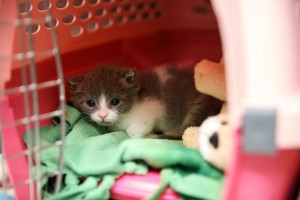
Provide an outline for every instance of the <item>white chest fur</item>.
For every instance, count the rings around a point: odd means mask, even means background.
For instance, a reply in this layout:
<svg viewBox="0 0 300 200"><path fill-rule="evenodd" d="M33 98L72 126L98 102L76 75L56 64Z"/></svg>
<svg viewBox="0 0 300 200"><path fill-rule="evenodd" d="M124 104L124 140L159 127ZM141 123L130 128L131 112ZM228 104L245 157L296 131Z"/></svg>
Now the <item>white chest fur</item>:
<svg viewBox="0 0 300 200"><path fill-rule="evenodd" d="M159 126L158 122L161 122L165 114L165 109L163 105L157 100L152 98L149 98L141 102L136 103L128 113L128 114L124 115L122 120L120 121L111 128L114 130L121 130L126 131L129 136L132 137L142 137L147 134L151 132L155 127Z"/></svg>

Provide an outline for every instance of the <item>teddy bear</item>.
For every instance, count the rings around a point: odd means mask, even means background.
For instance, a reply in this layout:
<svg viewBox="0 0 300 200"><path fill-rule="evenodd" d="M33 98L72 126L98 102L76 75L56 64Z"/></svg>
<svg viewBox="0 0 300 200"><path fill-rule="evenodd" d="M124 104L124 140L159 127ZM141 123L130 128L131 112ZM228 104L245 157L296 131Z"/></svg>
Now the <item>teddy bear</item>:
<svg viewBox="0 0 300 200"><path fill-rule="evenodd" d="M225 170L226 167L230 159L231 150L232 146L232 138L231 133L229 130L227 113L226 96L226 91L225 70L223 58L219 63L218 63L207 60L203 60L195 66L195 71L194 76L196 89L200 92L207 94L224 101L224 103L221 111L218 115L209 117L198 127L188 127L184 132L182 137L183 143L186 147L195 149L199 149L200 152L205 160L221 170Z"/></svg>

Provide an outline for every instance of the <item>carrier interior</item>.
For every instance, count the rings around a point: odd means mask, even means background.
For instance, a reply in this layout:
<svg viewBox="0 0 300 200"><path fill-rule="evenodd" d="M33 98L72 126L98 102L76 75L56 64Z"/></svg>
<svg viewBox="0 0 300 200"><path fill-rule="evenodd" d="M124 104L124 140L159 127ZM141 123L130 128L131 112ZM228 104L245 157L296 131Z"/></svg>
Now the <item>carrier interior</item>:
<svg viewBox="0 0 300 200"><path fill-rule="evenodd" d="M53 15L59 22L55 27L63 73L63 80L58 79L57 68L57 58L54 54L56 49L49 27L40 23L36 31L34 25L31 30L25 24L21 29L15 28L11 37L13 38L12 55L24 52L35 52L34 56L27 55L24 59L12 59L10 63L12 67L11 78L5 85L7 93L5 102L10 109L2 111L6 119L5 123L15 125L13 131L9 128L4 128L4 132L13 132L16 142L14 147L10 148L6 147L7 153L15 156L7 161L10 175L14 183L21 183L28 179L28 172L29 168L26 156L17 156L26 149L21 135L29 129L34 129L37 124L33 117L38 117L38 126L42 127L51 124L51 117L55 116L61 102L61 90L60 85L64 84L68 77L82 74L96 66L103 63L119 64L141 70L169 63L174 63L181 67L193 67L203 59L207 59L218 62L222 56L221 43L216 21L209 1L194 2L190 1L182 8L182 12L177 12L179 3L170 4L166 1L141 1L137 2L109 1L101 3L103 10L107 12L106 17L98 19L96 15L97 6L88 4L96 1L86 1L78 10L75 4L79 5L81 1L75 1L64 10L62 10L53 4L51 10ZM87 29L76 35L73 28L77 25L84 28L92 20L98 20L99 28L92 33ZM38 9L32 11L33 17L38 19L45 17L46 13L41 11L38 2L33 1L31 6ZM65 18L69 12L79 17L72 25L64 23ZM16 188L17 196L28 196L28 185ZM81 11L87 9L95 14L88 20L80 19ZM26 92L20 92L25 84L31 85L27 93L28 101L24 96ZM115 13L115 9L124 9L129 6L132 10L130 15L123 10ZM68 89L65 84L66 103L70 96ZM15 172L20 165L25 169L20 172ZM128 20L121 23L117 20L123 17ZM21 8L26 7L26 2L20 2ZM26 18L26 8L25 13L21 14L21 19ZM157 173L151 174L158 180ZM131 21L132 15L138 18ZM38 100L33 100L36 93ZM29 112L26 114L26 104ZM29 31L34 32L30 37ZM110 22L109 27L104 24ZM12 5L11 9L16 9ZM31 75L35 73L35 78Z"/></svg>
<svg viewBox="0 0 300 200"><path fill-rule="evenodd" d="M223 54L221 40L217 22L210 1L203 0L199 1L190 0L179 3L175 0L142 0L133 1L121 0L89 0L83 1L75 0L63 5L64 0L59 0L62 4L52 2L50 11L56 20L45 23L47 4L41 5L39 1L31 1L30 9L32 16L39 24L28 29L28 24L10 27L6 26L0 30L6 34L4 41L8 48L2 49L4 57L13 58L4 60L1 64L11 70L10 80L5 84L4 98L1 103L2 124L3 141L7 154L13 155L7 161L9 168L8 172L15 183L23 183L15 189L18 196L28 196L28 163L25 155L20 153L26 149L21 137L28 128L33 129L37 120L40 127L51 124L50 118L54 116L61 102L61 92L59 88L68 77L81 74L102 63L115 63L136 68L140 70L168 63L175 63L182 67L194 67L196 63L204 59L219 62ZM286 196L297 174L297 164L299 160L299 149L293 150L279 150L275 156L246 154L243 152L242 135L240 130L233 130L236 143L232 162L226 174L227 178L225 193L229 199L241 199L252 192L250 183L255 185L255 189L262 192L261 197L273 197L279 194L279 198ZM0 6L0 17L7 21L15 20L19 13L19 19L26 19L28 8L25 1L20 1L18 7L14 1L2 1L2 9ZM57 68L56 46L52 37L52 26L56 32L64 79L58 79ZM243 66L236 73L231 69L230 77L239 76L238 80L243 81ZM24 97L24 79L27 79L29 101L27 103ZM32 83L32 73L34 69L36 76L36 82ZM66 100L71 96L65 86ZM35 115L35 105L38 109L38 121ZM33 99L35 91L37 91L37 102ZM27 104L29 113L26 114L25 104ZM23 170L17 170L20 165ZM290 169L291 173L284 174ZM29 44L34 44L33 49ZM23 57L18 53L24 53ZM30 53L35 52L34 56Z"/></svg>

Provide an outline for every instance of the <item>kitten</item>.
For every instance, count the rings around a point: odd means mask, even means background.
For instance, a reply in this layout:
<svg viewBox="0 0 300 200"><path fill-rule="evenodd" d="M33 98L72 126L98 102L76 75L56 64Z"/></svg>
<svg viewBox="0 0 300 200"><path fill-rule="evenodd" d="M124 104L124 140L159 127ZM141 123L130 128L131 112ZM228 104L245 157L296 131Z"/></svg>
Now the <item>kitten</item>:
<svg viewBox="0 0 300 200"><path fill-rule="evenodd" d="M70 100L73 106L89 117L92 120L103 126L108 126L110 130L114 131L121 130L126 131L130 137L142 137L154 131L169 135L176 137L181 137L184 130L190 126L199 126L208 116L218 114L221 108L222 102L210 96L198 92L195 87L192 69L178 69L173 66L155 68L139 73L134 69L103 65L89 72L85 75L71 78L67 80L72 96Z"/></svg>

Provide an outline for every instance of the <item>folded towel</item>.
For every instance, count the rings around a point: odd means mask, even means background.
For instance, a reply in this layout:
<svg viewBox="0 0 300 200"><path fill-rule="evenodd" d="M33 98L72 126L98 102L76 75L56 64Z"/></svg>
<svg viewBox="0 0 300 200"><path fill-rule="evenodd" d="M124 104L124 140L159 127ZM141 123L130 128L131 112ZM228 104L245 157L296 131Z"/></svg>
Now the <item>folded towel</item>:
<svg viewBox="0 0 300 200"><path fill-rule="evenodd" d="M43 181L44 195L49 199L109 199L110 196L109 191L113 185L116 178L125 173L146 174L150 168L161 169L161 174L162 180L161 187L149 198L156 199L164 189L168 185L184 197L199 199L218 199L222 188L223 174L203 160L198 151L186 148L182 145L182 141L155 139L146 138L134 139L129 138L125 132L108 132L105 128L98 125L85 118L73 107L67 106L66 121L66 133L64 147L64 166L63 171L64 177L61 191L55 194L51 192L51 178ZM59 148L56 146L42 150L41 154L42 170L42 174L52 173L57 170L57 162L59 154ZM42 145L54 143L60 139L59 119L53 118L53 124L40 129L40 140ZM33 134L32 132L25 133L23 137L26 144L27 137Z"/></svg>

